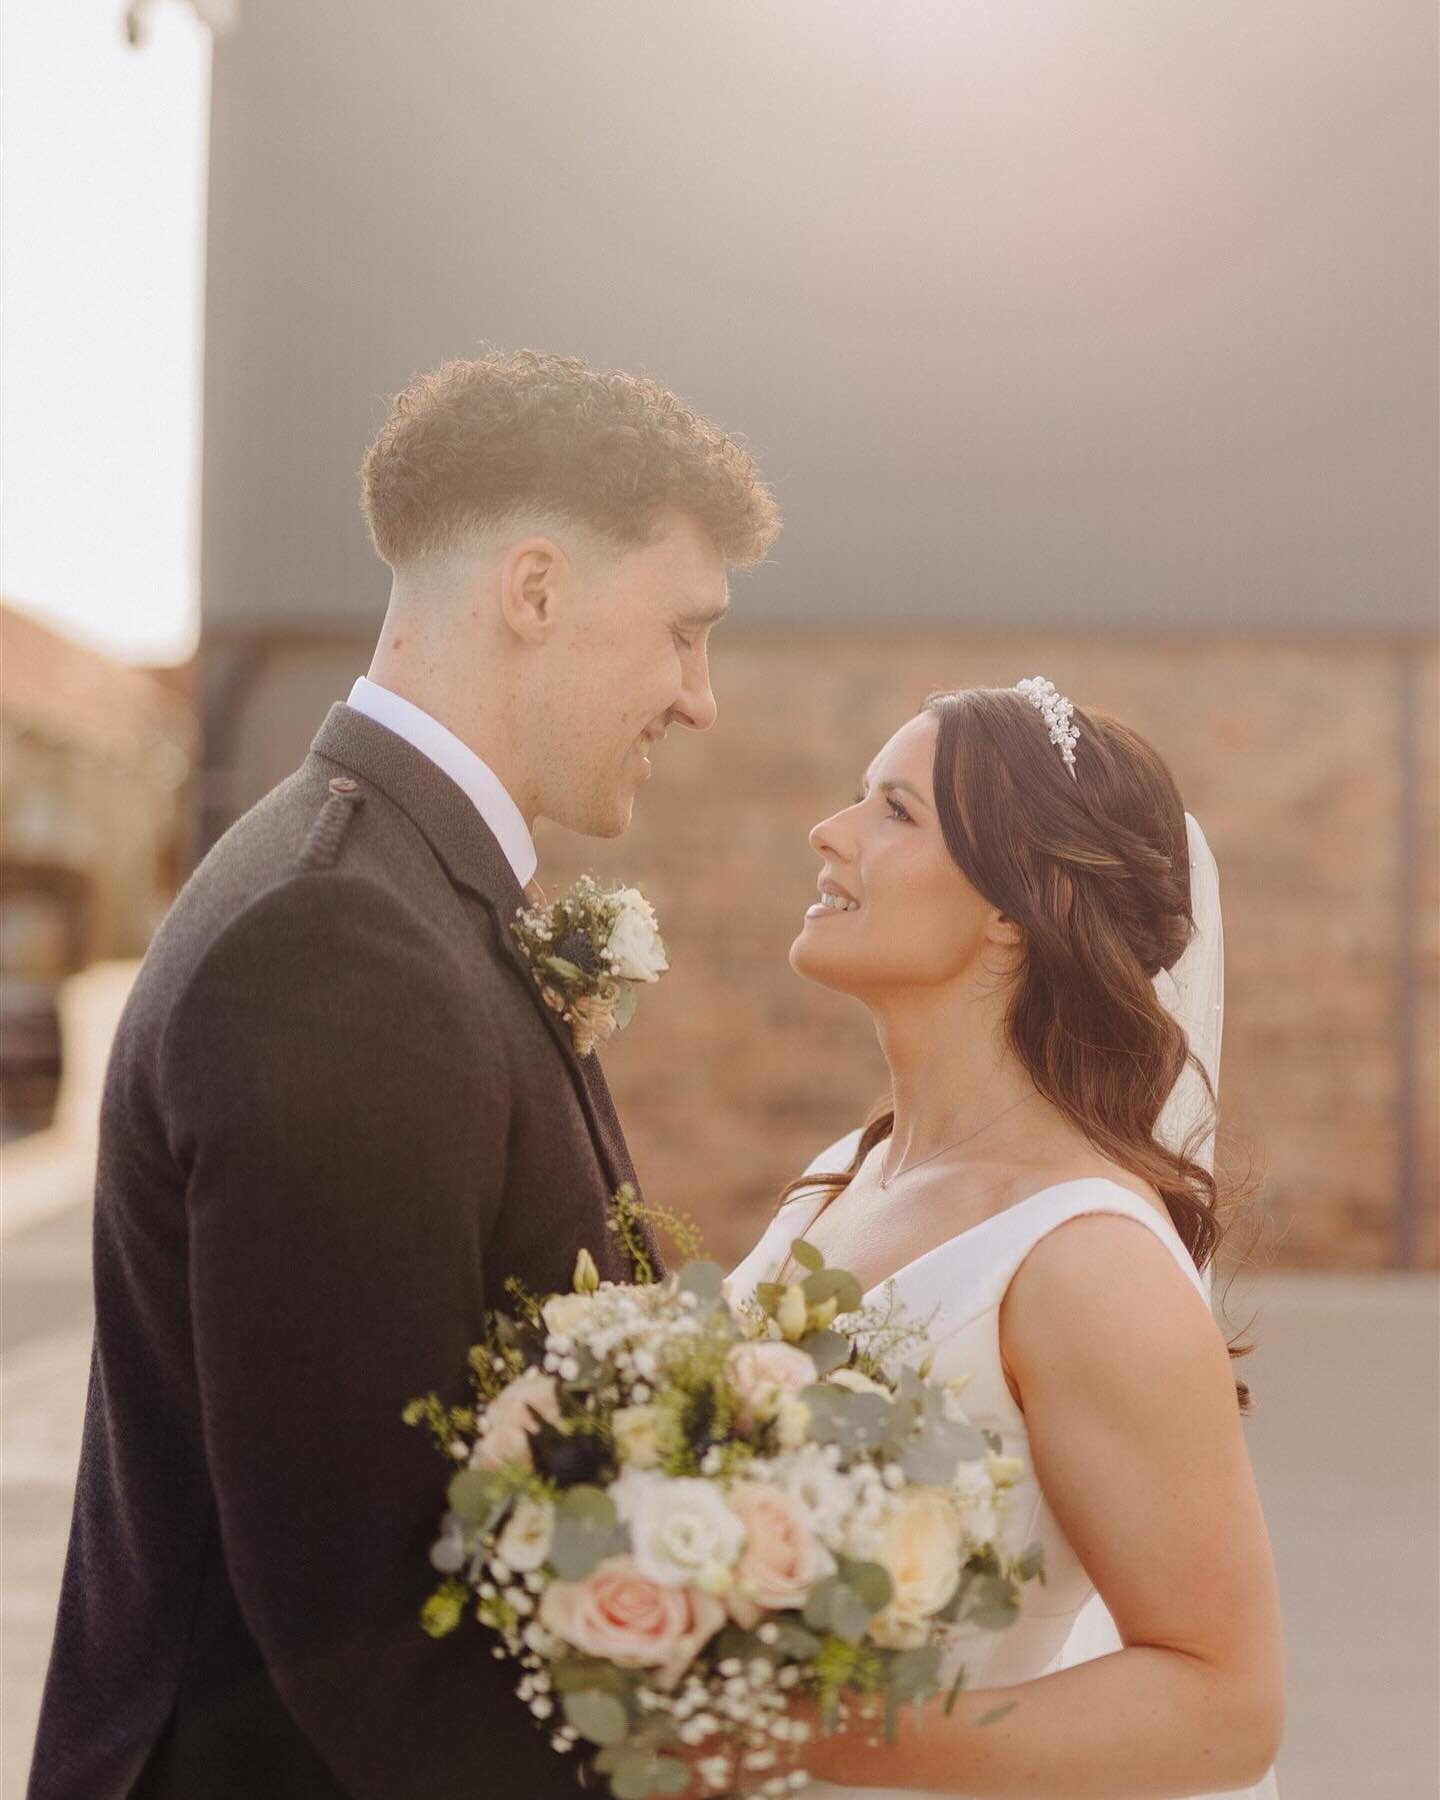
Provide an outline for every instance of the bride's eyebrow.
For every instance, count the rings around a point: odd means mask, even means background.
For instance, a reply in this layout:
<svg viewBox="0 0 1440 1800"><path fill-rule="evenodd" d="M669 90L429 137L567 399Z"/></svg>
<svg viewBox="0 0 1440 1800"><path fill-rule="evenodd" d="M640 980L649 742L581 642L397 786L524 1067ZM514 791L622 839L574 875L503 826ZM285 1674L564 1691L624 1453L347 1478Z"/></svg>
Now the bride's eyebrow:
<svg viewBox="0 0 1440 1800"><path fill-rule="evenodd" d="M931 804L922 793L911 784L901 780L886 780L878 784L881 792L887 794L897 791L907 794L928 810L932 810ZM869 791L870 783L868 774L861 779L861 791L862 795Z"/></svg>

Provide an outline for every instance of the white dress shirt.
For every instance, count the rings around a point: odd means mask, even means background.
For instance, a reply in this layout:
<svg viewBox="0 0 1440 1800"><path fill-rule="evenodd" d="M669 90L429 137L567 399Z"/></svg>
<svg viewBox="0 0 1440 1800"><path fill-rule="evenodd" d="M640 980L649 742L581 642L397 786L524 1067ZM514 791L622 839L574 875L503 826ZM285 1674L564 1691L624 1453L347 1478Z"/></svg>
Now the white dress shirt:
<svg viewBox="0 0 1440 1800"><path fill-rule="evenodd" d="M430 714L387 688L362 677L355 681L346 704L405 740L445 773L466 795L497 840L522 888L529 887L539 863L533 840L525 819L497 775L479 756Z"/></svg>

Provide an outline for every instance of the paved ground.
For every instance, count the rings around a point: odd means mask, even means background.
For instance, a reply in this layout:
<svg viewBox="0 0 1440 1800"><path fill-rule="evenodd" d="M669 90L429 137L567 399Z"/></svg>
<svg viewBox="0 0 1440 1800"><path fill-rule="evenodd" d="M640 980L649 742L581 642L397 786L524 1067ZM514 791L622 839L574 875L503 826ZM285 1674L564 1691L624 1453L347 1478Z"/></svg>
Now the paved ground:
<svg viewBox="0 0 1440 1800"><path fill-rule="evenodd" d="M1278 1558L1289 1636L1290 1723L1280 1774L1283 1800L1434 1800L1440 1788L1435 1699L1440 1683L1437 1643L1437 1422L1440 1418L1436 1283L1429 1277L1274 1275L1230 1294L1230 1318L1242 1325L1253 1310L1259 1348L1245 1368L1259 1403L1249 1436ZM63 1555L89 1354L89 1218L82 1200L40 1219L13 1182L3 1198L7 1217L32 1220L7 1236L0 1278L0 1399L3 1403L0 1593L1 1796L18 1800L23 1791Z"/></svg>

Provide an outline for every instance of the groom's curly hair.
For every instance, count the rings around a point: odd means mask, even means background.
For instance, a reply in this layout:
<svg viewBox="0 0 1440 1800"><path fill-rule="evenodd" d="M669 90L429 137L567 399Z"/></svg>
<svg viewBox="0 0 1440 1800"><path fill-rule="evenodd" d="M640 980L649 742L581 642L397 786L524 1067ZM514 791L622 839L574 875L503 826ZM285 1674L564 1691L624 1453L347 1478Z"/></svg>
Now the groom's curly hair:
<svg viewBox="0 0 1440 1800"><path fill-rule="evenodd" d="M938 818L949 855L975 890L1021 929L1025 949L1006 1019L1009 1045L1040 1093L1104 1155L1156 1189L1198 1270L1210 1264L1247 1184L1221 1186L1198 1156L1213 1126L1215 1095L1208 1074L1189 1051L1184 1031L1154 990L1154 977L1175 965L1191 939L1190 860L1184 805L1172 775L1153 745L1117 719L1075 707L1080 734L1074 779L1026 696L1012 689L974 689L933 694L924 707L938 721L932 775ZM1211 1097L1210 1114L1177 1150L1156 1136L1163 1107L1189 1061ZM829 1175L810 1174L789 1185L784 1197L804 1188L840 1193L894 1123L888 1097L870 1114L849 1169ZM1243 1408L1249 1391L1237 1383Z"/></svg>
<svg viewBox="0 0 1440 1800"><path fill-rule="evenodd" d="M761 561L779 529L779 509L745 447L653 380L618 371L596 372L577 359L525 350L451 362L416 377L396 398L361 467L362 507L377 553L394 568L452 547L476 532L529 512L572 519L624 548L651 542L660 510L671 507L686 511L704 528L728 563L747 567Z"/></svg>

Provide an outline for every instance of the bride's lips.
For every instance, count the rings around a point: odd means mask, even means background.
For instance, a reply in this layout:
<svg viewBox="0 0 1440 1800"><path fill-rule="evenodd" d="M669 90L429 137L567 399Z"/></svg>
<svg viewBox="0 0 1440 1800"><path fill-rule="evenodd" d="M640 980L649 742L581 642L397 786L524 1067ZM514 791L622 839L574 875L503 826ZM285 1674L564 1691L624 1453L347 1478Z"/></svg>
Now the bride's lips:
<svg viewBox="0 0 1440 1800"><path fill-rule="evenodd" d="M806 910L805 918L823 918L847 916L849 912L861 910L861 903L846 890L827 878L822 878L818 886L823 899ZM843 907L826 906L823 898L827 895L850 903Z"/></svg>

